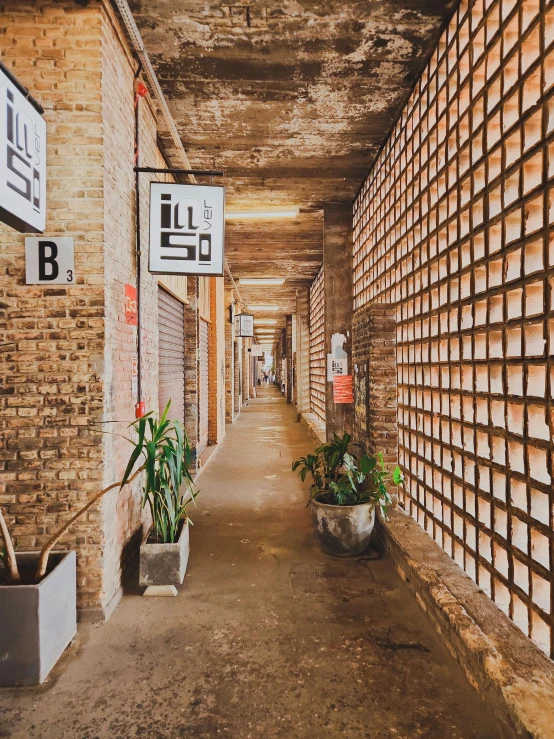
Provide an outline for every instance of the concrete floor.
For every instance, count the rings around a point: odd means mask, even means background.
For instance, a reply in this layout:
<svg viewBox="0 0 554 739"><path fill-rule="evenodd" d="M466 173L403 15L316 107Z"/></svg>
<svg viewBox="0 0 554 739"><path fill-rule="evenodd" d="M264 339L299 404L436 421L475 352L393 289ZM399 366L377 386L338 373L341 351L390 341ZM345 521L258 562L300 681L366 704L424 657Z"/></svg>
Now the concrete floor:
<svg viewBox="0 0 554 739"><path fill-rule="evenodd" d="M370 738L494 739L497 735L486 710L388 562L367 557L358 561L336 561L322 554L315 543L305 502L307 489L290 470L291 461L314 446L302 425L295 422L295 414L272 387L245 409L200 479L201 496L193 516L189 570L178 598L152 599L130 594L125 597L107 625L81 625L76 642L64 656L48 683L36 689L0 690L0 736L21 739L102 738L106 737L271 739Z"/></svg>

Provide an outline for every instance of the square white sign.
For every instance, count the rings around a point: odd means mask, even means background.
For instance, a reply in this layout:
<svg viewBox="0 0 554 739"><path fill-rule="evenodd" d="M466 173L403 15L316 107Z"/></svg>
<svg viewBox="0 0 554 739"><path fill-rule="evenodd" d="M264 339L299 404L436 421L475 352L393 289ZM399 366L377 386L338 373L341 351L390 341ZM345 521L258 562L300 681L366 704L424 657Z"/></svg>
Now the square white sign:
<svg viewBox="0 0 554 739"><path fill-rule="evenodd" d="M61 284L70 285L75 283L74 258L74 242L72 237L25 237L26 284Z"/></svg>
<svg viewBox="0 0 554 739"><path fill-rule="evenodd" d="M46 217L46 123L40 113L24 96L17 86L0 67L0 220L21 232L44 232Z"/></svg>
<svg viewBox="0 0 554 739"><path fill-rule="evenodd" d="M150 192L150 227L149 272L157 274L204 275L216 275L220 276L224 274L224 235L225 191L222 186L177 184L152 182Z"/></svg>

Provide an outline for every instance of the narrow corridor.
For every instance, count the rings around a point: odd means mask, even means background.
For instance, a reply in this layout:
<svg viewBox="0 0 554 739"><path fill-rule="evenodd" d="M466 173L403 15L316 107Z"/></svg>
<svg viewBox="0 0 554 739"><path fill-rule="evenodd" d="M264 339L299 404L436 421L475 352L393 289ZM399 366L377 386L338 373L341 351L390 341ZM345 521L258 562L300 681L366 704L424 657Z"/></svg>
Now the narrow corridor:
<svg viewBox="0 0 554 739"><path fill-rule="evenodd" d="M231 428L219 451L198 481L202 494L194 513L189 570L179 597L154 600L128 594L108 624L99 627L81 625L78 638L45 685L36 689L0 690L0 735L21 739L44 739L114 737L169 737L253 739L342 737L379 739L424 737L442 739L495 739L495 730L479 700L387 561L363 558L358 561L336 561L322 554L316 546L305 501L308 489L290 471L291 461L314 445L293 412L274 388L264 388Z"/></svg>

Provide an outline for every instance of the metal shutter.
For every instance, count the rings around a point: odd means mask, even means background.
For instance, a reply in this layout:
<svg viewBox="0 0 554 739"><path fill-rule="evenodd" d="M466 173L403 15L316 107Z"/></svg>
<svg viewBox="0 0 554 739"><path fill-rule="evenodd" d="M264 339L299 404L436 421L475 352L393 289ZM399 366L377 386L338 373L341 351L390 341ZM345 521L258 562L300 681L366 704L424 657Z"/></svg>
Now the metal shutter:
<svg viewBox="0 0 554 739"><path fill-rule="evenodd" d="M170 398L171 402L169 415L171 419L178 420L184 427L185 413L185 335L184 306L181 302L166 291L159 287L158 292L159 365L159 408L161 413Z"/></svg>
<svg viewBox="0 0 554 739"><path fill-rule="evenodd" d="M199 425L199 453L207 446L208 442L209 406L209 377L208 372L209 350L208 335L209 337L209 324L200 318L199 340L200 350L200 368L199 366L200 380Z"/></svg>

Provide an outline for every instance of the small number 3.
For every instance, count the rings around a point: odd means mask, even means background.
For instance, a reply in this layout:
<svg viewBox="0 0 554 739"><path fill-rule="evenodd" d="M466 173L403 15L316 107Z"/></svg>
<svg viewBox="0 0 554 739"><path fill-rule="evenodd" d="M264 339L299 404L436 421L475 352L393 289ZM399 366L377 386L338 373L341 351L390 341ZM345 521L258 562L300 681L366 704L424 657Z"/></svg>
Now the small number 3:
<svg viewBox="0 0 554 739"><path fill-rule="evenodd" d="M71 270L67 270L67 282L72 282L73 280L73 271Z"/></svg>

